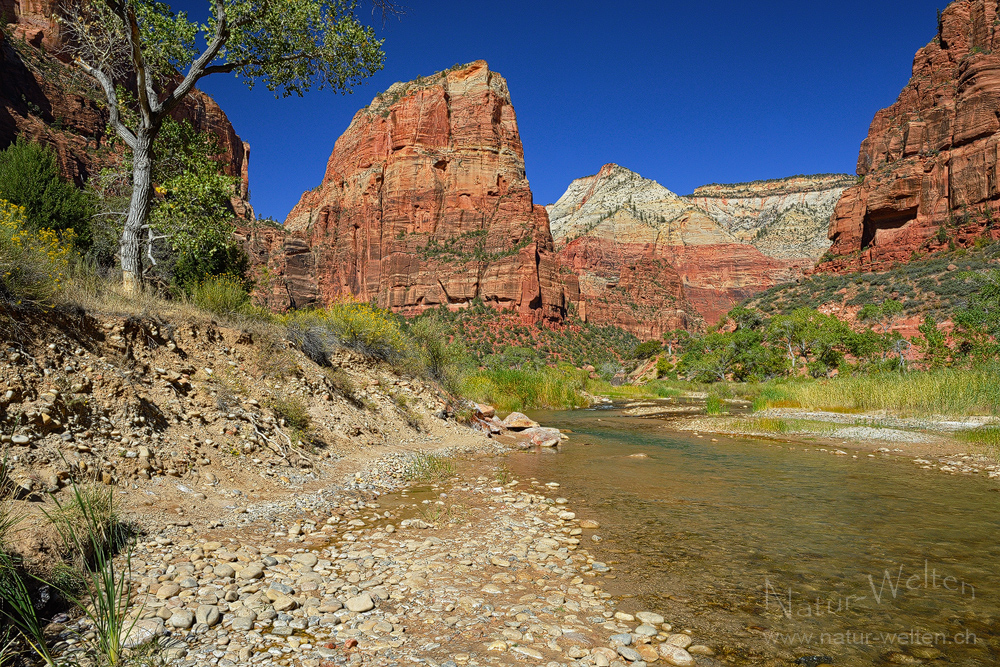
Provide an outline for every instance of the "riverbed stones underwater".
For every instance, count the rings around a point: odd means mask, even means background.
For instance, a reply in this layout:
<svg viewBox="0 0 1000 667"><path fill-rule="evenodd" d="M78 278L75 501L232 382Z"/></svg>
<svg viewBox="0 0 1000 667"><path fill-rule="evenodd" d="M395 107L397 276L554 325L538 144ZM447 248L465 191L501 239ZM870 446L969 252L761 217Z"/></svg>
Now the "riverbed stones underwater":
<svg viewBox="0 0 1000 667"><path fill-rule="evenodd" d="M423 664L435 667L521 663L561 667L643 667L650 662L673 665L720 665L703 645L697 662L687 649L692 638L676 634L661 615L647 611L634 615L618 612L597 578L610 569L581 548L581 521L565 502L545 495L558 487L514 480L502 486L485 475L386 496L396 478L382 472L400 467L397 454L375 462L371 469L350 477L336 491L248 508L258 521L234 532L212 531L200 535L193 527L173 524L138 544L129 571L136 590L130 615L136 622L130 645L158 635L163 663L185 667L256 665L316 667ZM411 504L415 494L439 498ZM423 519L402 519L412 511L422 512Z"/></svg>

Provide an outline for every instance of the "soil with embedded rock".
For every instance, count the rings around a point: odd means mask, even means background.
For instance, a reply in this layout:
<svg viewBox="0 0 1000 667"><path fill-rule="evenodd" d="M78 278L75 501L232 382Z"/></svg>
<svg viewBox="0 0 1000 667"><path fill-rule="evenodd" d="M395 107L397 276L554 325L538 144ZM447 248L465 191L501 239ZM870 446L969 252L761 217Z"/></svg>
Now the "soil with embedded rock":
<svg viewBox="0 0 1000 667"><path fill-rule="evenodd" d="M257 266L268 270L261 294L275 308L325 303L350 295L411 316L438 305L460 309L479 299L494 307L516 311L525 322L562 319L567 304L544 208L533 204L514 110L506 81L482 60L414 81L395 84L358 113L334 147L321 185L305 194L286 219L284 229L247 229L248 247Z"/></svg>
<svg viewBox="0 0 1000 667"><path fill-rule="evenodd" d="M859 152L857 171L863 182L843 192L829 231L835 258L819 267L824 271L882 270L920 255L955 246L969 247L979 239L1000 239L1000 229L994 224L1000 212L1000 192L997 175L997 143L1000 138L1000 122L995 111L1000 103L1000 14L997 0L980 1L962 0L950 3L940 14L938 35L915 55L911 78L894 105L877 112Z"/></svg>

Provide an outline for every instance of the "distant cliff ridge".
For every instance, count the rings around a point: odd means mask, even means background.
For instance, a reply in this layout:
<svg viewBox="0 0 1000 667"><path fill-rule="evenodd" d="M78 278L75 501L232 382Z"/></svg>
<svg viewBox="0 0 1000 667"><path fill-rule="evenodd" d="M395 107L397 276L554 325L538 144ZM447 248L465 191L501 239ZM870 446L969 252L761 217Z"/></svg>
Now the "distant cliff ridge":
<svg viewBox="0 0 1000 667"><path fill-rule="evenodd" d="M397 83L358 112L334 147L321 184L303 196L285 220L285 234L269 231L256 235L255 262L267 265L272 282L264 296L274 308L297 307L353 296L411 316L436 306L462 308L479 299L494 307L516 311L524 321L561 320L566 311L566 293L575 291L575 280L561 281L545 209L534 205L525 170L522 146L506 81L482 60L407 83Z"/></svg>
<svg viewBox="0 0 1000 667"><path fill-rule="evenodd" d="M770 257L789 260L807 259L815 264L831 246L828 236L829 224L837 202L844 191L856 183L856 177L844 174L825 174L728 185L714 184L697 188L694 193L685 198L703 209L724 228L742 242L749 243Z"/></svg>
<svg viewBox="0 0 1000 667"><path fill-rule="evenodd" d="M574 180L561 198L547 209L556 249L565 267L577 276L580 291L573 303L587 321L619 325L641 336L655 337L672 328L696 328L715 321L738 302L775 284L794 280L817 261L829 246L825 234L836 199L853 178L837 174L744 184L704 186L688 197L680 197L661 185L618 165L608 164L595 175Z"/></svg>

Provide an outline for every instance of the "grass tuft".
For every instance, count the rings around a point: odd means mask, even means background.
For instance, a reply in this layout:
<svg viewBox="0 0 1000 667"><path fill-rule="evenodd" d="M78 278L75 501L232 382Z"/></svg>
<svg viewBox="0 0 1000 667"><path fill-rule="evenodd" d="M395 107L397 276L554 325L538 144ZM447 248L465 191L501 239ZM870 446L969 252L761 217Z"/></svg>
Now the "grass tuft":
<svg viewBox="0 0 1000 667"><path fill-rule="evenodd" d="M440 455L424 453L414 453L411 457L403 477L409 481L442 481L451 477L455 474L455 468L451 459Z"/></svg>

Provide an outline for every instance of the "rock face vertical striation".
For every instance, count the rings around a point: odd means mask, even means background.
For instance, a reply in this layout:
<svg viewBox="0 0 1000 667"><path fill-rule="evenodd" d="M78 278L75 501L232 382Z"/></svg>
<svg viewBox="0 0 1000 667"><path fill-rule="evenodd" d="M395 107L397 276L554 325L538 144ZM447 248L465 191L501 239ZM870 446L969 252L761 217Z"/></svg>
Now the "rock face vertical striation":
<svg viewBox="0 0 1000 667"><path fill-rule="evenodd" d="M395 84L359 112L336 143L320 186L304 195L285 220L285 233L264 232L256 262L266 261L273 280L265 295L273 307L297 307L351 296L410 316L440 305L460 309L479 299L497 308L517 311L524 321L560 320L565 312L565 294L576 282L563 286L544 207L533 205L517 124L506 81L481 60L424 78Z"/></svg>
<svg viewBox="0 0 1000 667"><path fill-rule="evenodd" d="M821 265L818 270L839 271L889 268L893 263L909 261L911 257L952 246L969 246L981 237L1000 238L1000 170L1000 15L997 0L956 0L941 12L938 35L915 55L911 79L892 106L877 112L859 152L857 172L862 181L842 194L829 230L834 259Z"/></svg>

